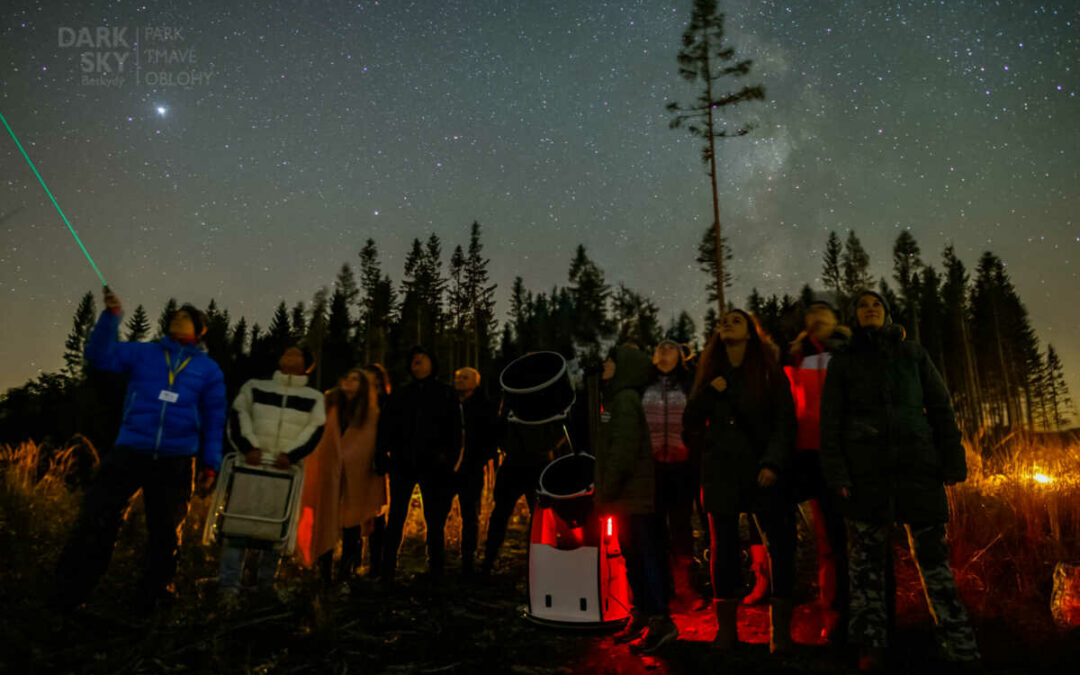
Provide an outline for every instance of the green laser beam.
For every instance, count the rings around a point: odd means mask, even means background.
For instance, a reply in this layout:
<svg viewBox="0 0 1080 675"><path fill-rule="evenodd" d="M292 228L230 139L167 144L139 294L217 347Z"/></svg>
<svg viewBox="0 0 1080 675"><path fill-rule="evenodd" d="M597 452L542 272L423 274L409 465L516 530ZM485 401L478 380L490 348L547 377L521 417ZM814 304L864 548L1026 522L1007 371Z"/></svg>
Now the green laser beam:
<svg viewBox="0 0 1080 675"><path fill-rule="evenodd" d="M21 153L27 162L61 217L78 245L84 254L103 286L107 286L107 282L82 241L46 184L38 171L16 136L14 132L4 116L0 112L0 121L2 121Z"/></svg>

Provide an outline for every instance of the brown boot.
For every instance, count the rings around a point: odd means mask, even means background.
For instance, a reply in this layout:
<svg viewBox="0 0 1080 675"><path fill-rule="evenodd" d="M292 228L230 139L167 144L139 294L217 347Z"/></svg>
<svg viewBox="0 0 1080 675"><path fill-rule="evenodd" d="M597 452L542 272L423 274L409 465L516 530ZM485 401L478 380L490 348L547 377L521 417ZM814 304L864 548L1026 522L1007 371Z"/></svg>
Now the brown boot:
<svg viewBox="0 0 1080 675"><path fill-rule="evenodd" d="M770 653L781 655L791 653L794 649L794 643L791 637L791 624L794 606L792 599L783 599L773 598L770 602Z"/></svg>
<svg viewBox="0 0 1080 675"><path fill-rule="evenodd" d="M717 625L717 629L713 644L722 651L730 651L736 648L738 644L737 621L737 613L740 603L738 599L714 600Z"/></svg>

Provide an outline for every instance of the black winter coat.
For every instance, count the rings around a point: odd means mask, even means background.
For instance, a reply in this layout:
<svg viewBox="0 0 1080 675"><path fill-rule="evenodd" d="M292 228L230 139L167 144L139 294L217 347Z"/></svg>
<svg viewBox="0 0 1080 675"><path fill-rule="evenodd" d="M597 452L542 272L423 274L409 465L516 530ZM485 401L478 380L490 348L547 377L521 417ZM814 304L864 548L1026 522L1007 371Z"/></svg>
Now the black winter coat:
<svg viewBox="0 0 1080 675"><path fill-rule="evenodd" d="M415 380L397 389L387 398L385 407L381 410L377 433L377 448L380 455L389 456L390 471L435 472L451 472L460 454L461 442L460 411L456 394L451 388L431 377L421 380Z"/></svg>
<svg viewBox="0 0 1080 675"><path fill-rule="evenodd" d="M741 368L733 368L721 374L728 383L724 392L718 392L708 384L688 402L683 418L684 438L690 447L699 446L702 452L701 484L704 509L711 513L726 514L775 512L792 506L785 471L789 469L793 451L796 426L794 406L787 377L778 369L773 372L764 402L756 402L746 387ZM757 485L757 477L764 466L778 473L778 482L766 489Z"/></svg>
<svg viewBox="0 0 1080 675"><path fill-rule="evenodd" d="M821 408L821 465L827 483L832 489L848 488L852 495L840 505L846 517L865 522L927 524L948 522L948 507L943 482L962 482L966 477L965 453L944 382L923 348L915 343L902 341L902 331L888 328L871 331L859 330L850 346L834 355L827 371Z"/></svg>
<svg viewBox="0 0 1080 675"><path fill-rule="evenodd" d="M495 408L478 388L470 397L459 403L460 416L464 425L465 437L464 453L460 471L475 471L481 469L490 459L494 459L497 453L499 426Z"/></svg>

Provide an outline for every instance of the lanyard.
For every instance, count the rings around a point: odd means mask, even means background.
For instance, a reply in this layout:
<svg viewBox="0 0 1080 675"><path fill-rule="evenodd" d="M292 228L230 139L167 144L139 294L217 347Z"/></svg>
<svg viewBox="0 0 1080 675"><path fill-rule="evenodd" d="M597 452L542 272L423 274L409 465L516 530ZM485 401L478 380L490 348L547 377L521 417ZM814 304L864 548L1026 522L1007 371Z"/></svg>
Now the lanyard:
<svg viewBox="0 0 1080 675"><path fill-rule="evenodd" d="M174 384L176 376L183 370L190 361L192 357L190 356L186 359L173 371L169 352L166 348L165 353L165 357L169 371L169 387L172 388Z"/></svg>

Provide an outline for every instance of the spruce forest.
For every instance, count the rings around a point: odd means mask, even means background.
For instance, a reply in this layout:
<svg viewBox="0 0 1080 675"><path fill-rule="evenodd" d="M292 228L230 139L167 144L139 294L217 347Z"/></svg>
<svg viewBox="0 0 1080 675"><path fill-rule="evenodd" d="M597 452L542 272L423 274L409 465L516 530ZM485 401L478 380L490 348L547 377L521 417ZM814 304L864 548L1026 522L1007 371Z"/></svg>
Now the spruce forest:
<svg viewBox="0 0 1080 675"><path fill-rule="evenodd" d="M630 341L647 348L668 337L699 351L717 326L717 310L711 307L700 322L679 307L663 307L624 280L610 280L580 245L569 262L565 285L533 290L521 276L514 279L506 312L498 313L479 222L472 222L465 245L456 244L447 259L442 241L435 235L413 241L398 284L380 264L378 244L370 238L352 261L344 261L334 280L291 308L282 300L266 326L210 301L205 309L209 322L205 346L224 372L230 398L248 378L270 376L283 349L302 343L314 355L313 386L326 391L354 364L384 363L396 383L406 379L405 353L414 345L431 345L439 359L444 380L462 365L479 368L488 394L497 395L498 374L509 361L531 350L555 350L584 367L596 362L605 346ZM987 250L969 267L949 244L936 265L907 230L898 236L891 252L892 276L876 278L870 273L871 257L853 230L842 236L830 231L825 246L819 283L767 298L754 289L741 307L753 314L775 345L786 346L803 328L803 309L812 299L828 299L848 321L848 304L857 290L871 288L883 294L908 338L925 346L949 386L963 433L969 437L1002 438L1013 432L1057 432L1070 426L1075 414L1061 361L1052 344L1042 344L1001 257ZM57 445L80 433L100 447L109 444L118 425L124 381L88 369L81 352L100 311L95 293L87 292L80 300L64 345L64 368L7 391L0 400L0 442L14 444L28 439ZM170 298L154 320L142 304L126 311L120 339L132 341L152 340L164 334L166 318L186 299ZM699 241L697 261L703 273L701 292L716 302L715 240L710 226ZM734 275L724 268L725 286L730 288ZM725 261L732 255L725 243Z"/></svg>

